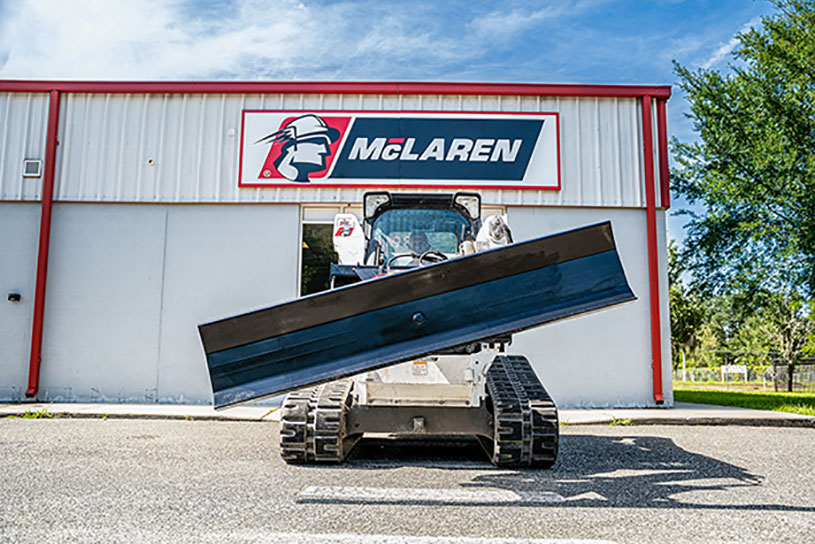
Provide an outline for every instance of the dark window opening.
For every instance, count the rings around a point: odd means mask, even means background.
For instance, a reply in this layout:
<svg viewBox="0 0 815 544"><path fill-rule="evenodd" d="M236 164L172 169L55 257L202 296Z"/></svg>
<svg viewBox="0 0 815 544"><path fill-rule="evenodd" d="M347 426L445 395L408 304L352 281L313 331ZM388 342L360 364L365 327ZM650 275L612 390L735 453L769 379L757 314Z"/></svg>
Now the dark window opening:
<svg viewBox="0 0 815 544"><path fill-rule="evenodd" d="M329 289L329 283L330 263L338 263L338 257L333 248L332 224L313 224L305 223L303 227L303 233L301 255L301 297Z"/></svg>

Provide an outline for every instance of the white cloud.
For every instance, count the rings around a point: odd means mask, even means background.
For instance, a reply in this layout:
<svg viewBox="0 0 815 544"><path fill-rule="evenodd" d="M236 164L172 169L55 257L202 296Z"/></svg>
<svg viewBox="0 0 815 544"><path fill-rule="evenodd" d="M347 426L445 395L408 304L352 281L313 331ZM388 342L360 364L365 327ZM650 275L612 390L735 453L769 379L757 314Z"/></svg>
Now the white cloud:
<svg viewBox="0 0 815 544"><path fill-rule="evenodd" d="M733 37L727 42L723 44L703 63L701 67L706 70L716 65L734 50L737 45L738 45L739 41L737 37Z"/></svg>
<svg viewBox="0 0 815 544"><path fill-rule="evenodd" d="M720 45L701 65L703 69L707 70L717 65L735 49L740 42L737 36L733 36L729 41ZM760 15L752 19L742 26L738 33L746 32L756 25L761 19Z"/></svg>
<svg viewBox="0 0 815 544"><path fill-rule="evenodd" d="M553 19L566 12L566 6L562 5L558 7L550 7L534 10L512 9L508 11L497 10L473 19L469 26L477 34L486 38L511 38L547 19Z"/></svg>
<svg viewBox="0 0 815 544"><path fill-rule="evenodd" d="M175 79L222 78L245 79L267 78L332 77L341 67L344 78L375 77L385 64L396 67L410 65L409 60L421 63L465 60L481 51L444 34L443 29L426 26L420 12L408 5L398 9L371 4L338 3L324 6L289 0L272 3L255 0L238 0L222 8L223 12L195 17L196 6L190 2L149 0L142 2L119 0L87 0L68 2L53 0L32 0L7 7L0 20L0 77L11 78L84 79Z"/></svg>
<svg viewBox="0 0 815 544"><path fill-rule="evenodd" d="M484 57L523 40L526 34L562 15L581 11L573 1L542 8L510 8L487 11L463 4L446 9L444 4L417 1L384 3L379 0L351 0L325 3L308 0L225 0L216 6L197 0L22 0L4 3L0 0L0 78L35 79L101 79L116 80L183 79L374 79L448 78L484 63ZM588 6L607 0L579 0L578 4Z"/></svg>

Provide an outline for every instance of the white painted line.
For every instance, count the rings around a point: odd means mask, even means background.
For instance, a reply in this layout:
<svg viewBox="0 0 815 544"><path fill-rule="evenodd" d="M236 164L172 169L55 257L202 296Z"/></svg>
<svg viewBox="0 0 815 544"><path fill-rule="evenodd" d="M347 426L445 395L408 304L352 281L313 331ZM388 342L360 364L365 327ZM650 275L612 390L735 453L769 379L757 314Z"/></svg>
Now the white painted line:
<svg viewBox="0 0 815 544"><path fill-rule="evenodd" d="M590 478L595 479L603 478L607 479L626 478L662 475L682 473L690 474L695 471L688 469L618 469L613 471L604 473L592 474Z"/></svg>
<svg viewBox="0 0 815 544"><path fill-rule="evenodd" d="M273 533L264 535L251 535L251 542L258 543L315 544L615 544L611 541L603 540L567 539L534 539L512 538L481 538L459 537L415 536L386 535L330 534ZM230 533L230 539L243 534L239 532L238 534Z"/></svg>
<svg viewBox="0 0 815 544"><path fill-rule="evenodd" d="M559 503L565 501L562 496L554 492L520 491L481 488L475 489L396 488L357 487L339 486L309 486L302 490L299 495L300 499L315 500L356 501L377 502L429 502L451 504L540 503Z"/></svg>
<svg viewBox="0 0 815 544"><path fill-rule="evenodd" d="M592 491L573 496L571 496L565 499L567 501L590 500L596 500L607 501L607 498L595 492Z"/></svg>

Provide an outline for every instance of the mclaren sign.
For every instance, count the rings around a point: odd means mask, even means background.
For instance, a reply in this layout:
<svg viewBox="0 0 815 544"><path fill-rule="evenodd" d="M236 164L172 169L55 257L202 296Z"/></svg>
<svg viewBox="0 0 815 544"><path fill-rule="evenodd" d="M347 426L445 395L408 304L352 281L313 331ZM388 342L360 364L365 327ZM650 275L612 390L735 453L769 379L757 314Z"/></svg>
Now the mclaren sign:
<svg viewBox="0 0 815 544"><path fill-rule="evenodd" d="M492 114L476 113L305 111L261 111L247 110L243 112L239 185L243 187L275 187L308 184L319 186L432 186L477 188L560 189L558 118L557 113L508 113Z"/></svg>

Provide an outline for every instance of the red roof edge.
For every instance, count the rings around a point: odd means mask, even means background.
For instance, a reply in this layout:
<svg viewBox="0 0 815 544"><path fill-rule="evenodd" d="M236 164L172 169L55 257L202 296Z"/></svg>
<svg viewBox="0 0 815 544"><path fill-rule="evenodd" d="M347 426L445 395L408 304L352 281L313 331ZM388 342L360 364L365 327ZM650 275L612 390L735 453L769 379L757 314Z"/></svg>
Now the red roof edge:
<svg viewBox="0 0 815 544"><path fill-rule="evenodd" d="M375 94L412 95L426 94L445 95L487 95L599 97L638 97L647 96L666 99L671 96L671 86L556 84L504 83L358 82L276 82L254 81L243 82L223 81L71 81L27 80L0 80L0 92L49 92L53 90L69 93L77 93L216 94Z"/></svg>

